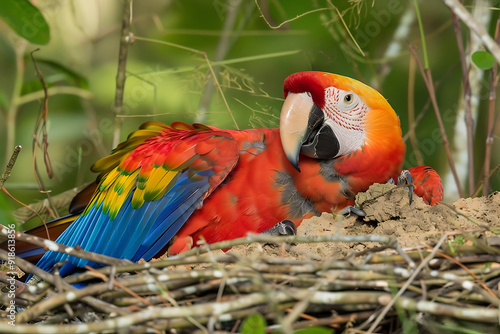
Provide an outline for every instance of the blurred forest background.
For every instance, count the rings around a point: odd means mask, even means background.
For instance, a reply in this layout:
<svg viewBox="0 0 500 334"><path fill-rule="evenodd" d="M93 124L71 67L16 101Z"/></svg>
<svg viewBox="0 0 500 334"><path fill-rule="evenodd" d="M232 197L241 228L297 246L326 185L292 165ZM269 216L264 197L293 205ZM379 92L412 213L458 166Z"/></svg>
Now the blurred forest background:
<svg viewBox="0 0 500 334"><path fill-rule="evenodd" d="M128 54L123 109L117 113L114 106L123 6L123 1L77 0L41 0L32 2L43 14L50 28L50 39L43 45L31 44L19 36L4 22L0 23L0 176L17 144L24 147L4 187L16 199L26 204L46 199L95 179L90 167L94 161L108 154L112 148L145 121L155 120L167 123L175 121L198 122L223 128L277 127L283 98L282 82L290 73L309 70L327 71L355 78L378 89L398 113L407 145L405 168L421 164L430 165L440 173L444 181L446 200L450 201L460 197L449 165L430 96L418 67L410 51L410 45L415 46L420 62L425 65L424 57L428 58L438 104L465 196L481 194L488 127L491 70L482 70L470 62L471 53L485 48L464 24L460 23L460 39L463 43L470 91L464 90L462 64L451 12L443 1L365 0L335 1L314 0L300 1L266 0L184 0L132 1L130 30L132 42ZM480 1L465 1L464 5L493 37L499 14L499 1ZM44 93L30 53L38 48L32 55L49 88L48 111L46 115L46 130L38 129L36 160L39 177L34 174L33 134L44 103ZM472 183L469 174L464 95L470 101L473 137ZM498 110L495 106L495 131L489 166L492 171L500 163ZM13 210L22 206L1 191L0 201L4 210ZM500 173L492 172L491 190L500 190ZM27 32L37 29L37 22L25 21ZM52 178L47 174L46 157L50 158ZM48 142L46 155L42 146Z"/></svg>

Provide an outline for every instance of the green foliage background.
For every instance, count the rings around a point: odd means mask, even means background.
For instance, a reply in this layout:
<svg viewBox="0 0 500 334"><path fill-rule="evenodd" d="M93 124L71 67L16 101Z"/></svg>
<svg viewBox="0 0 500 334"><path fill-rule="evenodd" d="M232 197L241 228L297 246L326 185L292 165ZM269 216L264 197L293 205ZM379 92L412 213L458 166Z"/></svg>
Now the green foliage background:
<svg viewBox="0 0 500 334"><path fill-rule="evenodd" d="M404 134L408 131L408 86L410 55L408 45L415 44L422 59L421 39L413 1L395 0L377 1L367 0L335 1L338 11L327 0L295 1L259 0L260 9L250 0L133 1L132 32L136 39L129 49L121 140L147 120L195 122L226 128L276 127L281 106L283 81L290 73L308 70L326 71L353 77L378 89L388 100L399 115ZM45 189L55 194L93 180L95 176L89 170L92 163L112 150L115 114L113 110L123 1L75 0L42 0L35 3L50 26L50 42L41 46L30 44L20 37L4 22L0 22L0 171L4 168L13 149L9 144L21 144L24 148L4 188L25 204L47 198L38 188L33 169L32 143L34 127L43 103L42 89L29 53L39 47L40 51L33 54L51 90L47 125L48 149L54 173L54 179L47 178L41 149L37 149L37 159ZM438 101L449 138L453 142L457 108L461 102L462 76L458 50L450 12L442 1L424 0L418 2L421 11L430 65L435 83ZM449 170L435 117L424 82L417 69L414 92L414 106L418 121L416 133L425 164L432 166L445 178ZM488 98L488 72L484 72L482 92L476 96L480 104L475 134L475 178L479 181L484 159ZM488 28L492 36L499 13L497 1L490 1L491 21ZM207 58L217 75L227 106L216 87L206 88L214 83L207 66ZM492 168L500 163L498 132L493 147ZM413 150L407 140L407 167L415 165ZM496 173L490 182L493 190L500 190L500 174ZM458 198L453 184L445 189L448 199ZM395 35L404 22L409 22L399 41ZM463 38L467 45L469 31L462 24ZM19 207L19 203L4 199L12 209ZM294 18L277 29L269 27ZM388 56L396 42L400 49ZM9 132L14 135L14 143L9 142ZM27 28L37 29L26 20ZM218 47L222 56L217 60ZM469 9L473 2L465 1ZM354 42L358 42L362 55Z"/></svg>

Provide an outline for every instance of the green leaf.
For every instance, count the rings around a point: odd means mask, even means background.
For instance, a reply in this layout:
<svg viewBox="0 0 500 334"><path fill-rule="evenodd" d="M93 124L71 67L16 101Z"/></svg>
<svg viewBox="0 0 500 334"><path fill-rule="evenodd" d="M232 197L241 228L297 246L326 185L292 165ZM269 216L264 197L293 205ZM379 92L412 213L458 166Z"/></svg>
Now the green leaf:
<svg viewBox="0 0 500 334"><path fill-rule="evenodd" d="M486 51L481 50L474 52L471 57L472 60L474 64L478 67L483 70L487 70L491 69L494 65L495 63L495 59L493 55Z"/></svg>
<svg viewBox="0 0 500 334"><path fill-rule="evenodd" d="M88 81L85 77L69 68L59 63L49 60L40 59L36 59L37 64L44 64L50 67L56 71L64 75L67 81L72 82L74 85L84 89L88 89Z"/></svg>
<svg viewBox="0 0 500 334"><path fill-rule="evenodd" d="M1 0L2 2L0 9L0 18L4 20L18 35L35 44L47 44L50 39L50 29L45 19L40 11L27 0Z"/></svg>
<svg viewBox="0 0 500 334"><path fill-rule="evenodd" d="M264 317L262 315L257 313L249 316L243 321L241 328L241 333L244 334L265 334L266 321Z"/></svg>
<svg viewBox="0 0 500 334"><path fill-rule="evenodd" d="M465 241L463 236L459 235L454 238L454 242L459 245L464 245Z"/></svg>
<svg viewBox="0 0 500 334"><path fill-rule="evenodd" d="M36 59L37 66L44 65L57 72L54 74L47 75L45 69L41 67L41 70L44 74L45 82L48 88L55 86L61 83L66 82L83 89L88 89L89 86L88 81L85 77L71 69L59 63L50 60ZM37 91L42 90L43 88L38 78L24 82L21 91L21 95L25 95ZM31 61L30 56L26 56L24 61Z"/></svg>
<svg viewBox="0 0 500 334"><path fill-rule="evenodd" d="M317 327L311 327L295 331L294 334L332 334L335 332L334 329L330 328L322 327L315 326Z"/></svg>
<svg viewBox="0 0 500 334"><path fill-rule="evenodd" d="M33 79L35 80L30 80L23 83L21 90L21 95L25 95L33 92L38 91L43 89L39 79ZM48 82L47 83L47 87L50 87L54 85Z"/></svg>

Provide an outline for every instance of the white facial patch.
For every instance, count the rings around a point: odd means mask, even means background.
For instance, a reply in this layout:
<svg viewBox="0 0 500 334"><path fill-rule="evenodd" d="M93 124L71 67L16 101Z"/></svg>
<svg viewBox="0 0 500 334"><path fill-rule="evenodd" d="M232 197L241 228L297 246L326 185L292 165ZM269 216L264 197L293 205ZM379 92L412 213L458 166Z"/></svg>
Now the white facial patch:
<svg viewBox="0 0 500 334"><path fill-rule="evenodd" d="M367 106L355 92L345 91L332 87L328 87L325 91L325 105L323 109L326 114L326 123L330 125L338 139L340 146L338 156L346 155L360 148L364 144L365 134L364 130L365 122L365 116L368 110Z"/></svg>

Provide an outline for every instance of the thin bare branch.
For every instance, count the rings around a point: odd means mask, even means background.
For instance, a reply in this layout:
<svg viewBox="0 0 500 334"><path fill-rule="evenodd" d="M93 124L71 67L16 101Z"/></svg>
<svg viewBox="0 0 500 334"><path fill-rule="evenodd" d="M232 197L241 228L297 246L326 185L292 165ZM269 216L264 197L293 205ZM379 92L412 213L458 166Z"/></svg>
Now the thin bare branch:
<svg viewBox="0 0 500 334"><path fill-rule="evenodd" d="M220 61L224 59L231 47L231 32L233 31L242 1L240 0L236 0L231 3L226 16L221 36L217 45L214 61ZM198 104L196 122L201 123L205 121L206 116L215 87L215 77L214 80L207 80L203 93ZM218 74L219 67L212 66L215 74ZM205 74L210 78L210 73Z"/></svg>
<svg viewBox="0 0 500 334"><path fill-rule="evenodd" d="M398 300L410 285L413 283L417 276L427 265L435 256L441 246L448 237L446 234L441 237L439 241L436 245L433 250L419 265L414 271L407 281L394 297L390 301L385 307L383 311L381 312L368 330L366 334L372 333L384 318L387 313L391 308Z"/></svg>
<svg viewBox="0 0 500 334"><path fill-rule="evenodd" d="M415 130L416 126L415 113L415 79L416 61L414 57L411 57L409 66L408 89L408 124L409 122L408 130L408 134L415 158L418 165L424 165L424 161L418 144Z"/></svg>
<svg viewBox="0 0 500 334"><path fill-rule="evenodd" d="M20 145L17 145L14 150L10 159L3 174L1 175L0 180L0 190L10 176L14 165L20 152L22 148Z"/></svg>
<svg viewBox="0 0 500 334"><path fill-rule="evenodd" d="M449 165L454 177L458 190L460 197L464 197L464 193L459 179L456 170L454 161L451 152L449 141L447 137L437 101L431 72L429 68L425 69L419 59L414 46L411 44L409 48L412 55L415 59L428 90L438 123L441 134L443 140L443 144L447 155Z"/></svg>
<svg viewBox="0 0 500 334"><path fill-rule="evenodd" d="M120 44L118 62L118 66L116 78L116 91L114 105L114 111L116 115L122 114L124 93L126 77L126 69L128 49L132 41L132 36L130 32L130 24L132 16L132 0L124 0L123 5L122 25L121 32ZM120 142L120 137L123 120L122 118L116 117L114 121L113 143L113 147L116 147Z"/></svg>
<svg viewBox="0 0 500 334"><path fill-rule="evenodd" d="M489 193L490 189L490 183L489 185L490 175L490 169L492 149L493 144L495 127L494 128L495 120L496 90L498 82L498 63L495 63L494 67L490 71L489 103L488 108L488 125L485 149L484 167L483 178L483 189L482 193L484 197ZM500 44L500 19L497 20L495 35L495 40Z"/></svg>
<svg viewBox="0 0 500 334"><path fill-rule="evenodd" d="M500 63L500 48L498 44L488 33L484 26L477 21L466 9L460 1L456 0L443 0L445 4L449 7L452 12L456 14L465 25L479 37L486 47L493 55L498 63Z"/></svg>
<svg viewBox="0 0 500 334"><path fill-rule="evenodd" d="M127 260L118 259L104 255L83 250L76 247L71 247L46 239L41 238L34 236L21 232L15 232L15 240L23 241L32 244L39 246L43 248L47 248L55 252L58 252L74 256L96 262L111 265L126 264L131 262ZM6 227L0 224L0 235L7 236L9 231Z"/></svg>

